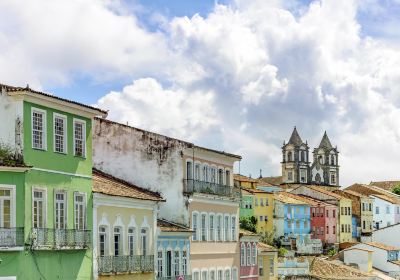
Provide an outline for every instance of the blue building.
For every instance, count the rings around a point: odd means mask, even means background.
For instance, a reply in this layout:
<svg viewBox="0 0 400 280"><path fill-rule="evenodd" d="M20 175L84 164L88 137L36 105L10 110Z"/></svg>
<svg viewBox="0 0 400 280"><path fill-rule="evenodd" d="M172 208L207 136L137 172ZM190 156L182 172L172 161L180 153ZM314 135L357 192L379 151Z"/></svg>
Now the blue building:
<svg viewBox="0 0 400 280"><path fill-rule="evenodd" d="M359 225L357 224L357 220L358 220L356 216L353 215L352 218L352 237L354 241L358 241L360 238L360 230L361 232Z"/></svg>
<svg viewBox="0 0 400 280"><path fill-rule="evenodd" d="M184 226L161 219L157 220L157 254L155 259L156 263L156 274L157 279L186 279L190 274L190 238L193 232L192 230Z"/></svg>

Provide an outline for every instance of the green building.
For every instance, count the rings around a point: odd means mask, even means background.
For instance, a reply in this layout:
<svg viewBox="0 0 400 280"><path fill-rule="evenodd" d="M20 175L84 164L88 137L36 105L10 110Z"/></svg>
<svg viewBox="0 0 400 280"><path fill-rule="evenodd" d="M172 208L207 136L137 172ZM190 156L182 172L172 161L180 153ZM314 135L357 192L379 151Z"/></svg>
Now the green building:
<svg viewBox="0 0 400 280"><path fill-rule="evenodd" d="M239 211L240 217L249 217L254 216L254 209L253 205L254 199L254 194L253 194L249 192L245 189L242 189L241 192L241 198L240 209Z"/></svg>
<svg viewBox="0 0 400 280"><path fill-rule="evenodd" d="M91 248L92 214L92 121L95 116L107 116L105 111L30 89L0 85L0 257L0 280L15 280L92 279L92 252Z"/></svg>

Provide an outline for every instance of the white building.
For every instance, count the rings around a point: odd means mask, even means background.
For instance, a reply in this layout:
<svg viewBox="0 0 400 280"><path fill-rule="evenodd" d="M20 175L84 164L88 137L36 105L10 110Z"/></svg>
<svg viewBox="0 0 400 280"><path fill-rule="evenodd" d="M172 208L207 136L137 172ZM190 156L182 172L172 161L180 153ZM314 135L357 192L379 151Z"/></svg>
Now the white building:
<svg viewBox="0 0 400 280"><path fill-rule="evenodd" d="M343 262L347 265L352 265L356 264L361 271L369 273L372 271L372 258L373 250L372 250L350 247L350 248L343 250Z"/></svg>
<svg viewBox="0 0 400 280"><path fill-rule="evenodd" d="M396 224L398 222L396 218L397 215L400 210L399 205L396 204L396 200L392 197L382 194L374 194L369 196L374 199L373 224L375 229L378 229Z"/></svg>
<svg viewBox="0 0 400 280"><path fill-rule="evenodd" d="M279 277L294 276L292 275L300 276L309 275L309 263L307 259L307 258L302 257L296 258L288 258L284 257L286 258L279 258L278 261L277 268Z"/></svg>
<svg viewBox="0 0 400 280"><path fill-rule="evenodd" d="M389 246L399 247L400 249L400 237L399 239L400 233L400 224L396 224L388 227L379 229L380 230L375 230L372 235L372 240L373 242L382 243Z"/></svg>
<svg viewBox="0 0 400 280"><path fill-rule="evenodd" d="M400 279L400 262L399 258L400 254L400 248L386 245L380 243L372 242L367 243L360 243L353 246L351 248L355 248L373 251L372 256L372 265L373 267L386 273L391 277L396 279Z"/></svg>

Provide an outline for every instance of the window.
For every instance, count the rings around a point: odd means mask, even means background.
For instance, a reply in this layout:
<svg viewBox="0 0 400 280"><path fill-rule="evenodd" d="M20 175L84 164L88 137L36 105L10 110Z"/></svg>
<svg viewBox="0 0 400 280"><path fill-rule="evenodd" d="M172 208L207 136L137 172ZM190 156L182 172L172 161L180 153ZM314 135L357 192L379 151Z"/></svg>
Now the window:
<svg viewBox="0 0 400 280"><path fill-rule="evenodd" d="M114 230L114 256L121 256L119 255L123 252L122 251L121 249L123 248L121 243L122 241L121 233L121 229L119 227L115 227Z"/></svg>
<svg viewBox="0 0 400 280"><path fill-rule="evenodd" d="M143 256L146 256L148 252L148 236L147 238L148 230L146 228L142 228L141 231L141 252Z"/></svg>
<svg viewBox="0 0 400 280"><path fill-rule="evenodd" d="M263 198L260 198L260 206L264 206Z"/></svg>
<svg viewBox="0 0 400 280"><path fill-rule="evenodd" d="M46 207L46 194L44 190L34 190L33 193L33 227L36 228L44 228L45 226L45 219L46 219L45 215Z"/></svg>
<svg viewBox="0 0 400 280"><path fill-rule="evenodd" d="M333 234L336 234L336 227L337 226L333 225Z"/></svg>
<svg viewBox="0 0 400 280"><path fill-rule="evenodd" d="M11 226L11 200L12 202L11 195L11 190L9 189L0 189L0 228L10 228Z"/></svg>
<svg viewBox="0 0 400 280"><path fill-rule="evenodd" d="M226 172L226 179L225 183L227 186L231 186L231 180L230 171L228 170L226 170L225 174Z"/></svg>
<svg viewBox="0 0 400 280"><path fill-rule="evenodd" d="M208 167L209 166L205 165L203 167L203 181L206 182L208 181Z"/></svg>
<svg viewBox="0 0 400 280"><path fill-rule="evenodd" d="M315 208L312 208L311 211L312 213L312 217L315 217Z"/></svg>
<svg viewBox="0 0 400 280"><path fill-rule="evenodd" d="M236 235L236 217L234 216L232 217L231 218L231 239L232 241L236 241L237 236Z"/></svg>
<svg viewBox="0 0 400 280"><path fill-rule="evenodd" d="M238 280L238 271L236 267L235 266L232 270L232 280Z"/></svg>
<svg viewBox="0 0 400 280"><path fill-rule="evenodd" d="M366 204L362 203L362 211L365 211L365 205Z"/></svg>
<svg viewBox="0 0 400 280"><path fill-rule="evenodd" d="M201 214L201 241L207 241L207 227L206 218L207 218L206 214Z"/></svg>
<svg viewBox="0 0 400 280"><path fill-rule="evenodd" d="M84 157L86 156L86 124L84 121L78 120L74 120L74 154L75 156Z"/></svg>
<svg viewBox="0 0 400 280"><path fill-rule="evenodd" d="M288 155L287 157L289 162L293 161L292 160L292 152L290 151L289 150Z"/></svg>
<svg viewBox="0 0 400 280"><path fill-rule="evenodd" d="M375 213L378 214L379 214L379 206L376 206Z"/></svg>
<svg viewBox="0 0 400 280"><path fill-rule="evenodd" d="M344 215L344 207L341 207L341 215Z"/></svg>
<svg viewBox="0 0 400 280"><path fill-rule="evenodd" d="M200 166L201 165L197 164L195 166L195 178L193 179L197 180L200 180Z"/></svg>
<svg viewBox="0 0 400 280"><path fill-rule="evenodd" d="M258 198L255 198L255 206L258 206Z"/></svg>
<svg viewBox="0 0 400 280"><path fill-rule="evenodd" d="M222 226L223 220L222 222L222 217L223 216L219 215L217 217L217 241L222 241Z"/></svg>
<svg viewBox="0 0 400 280"><path fill-rule="evenodd" d="M106 227L102 226L100 226L99 229L99 254L100 256L104 256L106 255L107 241Z"/></svg>
<svg viewBox="0 0 400 280"><path fill-rule="evenodd" d="M218 184L223 185L224 185L223 179L224 181L223 171L222 169L218 169Z"/></svg>
<svg viewBox="0 0 400 280"><path fill-rule="evenodd" d="M75 223L75 229L80 230L84 230L86 227L86 195L84 194L75 193L74 200Z"/></svg>
<svg viewBox="0 0 400 280"><path fill-rule="evenodd" d="M336 211L337 210L333 209L333 218L337 217L336 216Z"/></svg>
<svg viewBox="0 0 400 280"><path fill-rule="evenodd" d="M388 204L386 207L386 214L390 214L390 207Z"/></svg>
<svg viewBox="0 0 400 280"><path fill-rule="evenodd" d="M326 234L329 234L329 226L327 224L326 229Z"/></svg>
<svg viewBox="0 0 400 280"><path fill-rule="evenodd" d="M135 242L136 238L135 233L135 229L133 228L129 228L128 231L128 245L129 255L132 256L136 255L136 247Z"/></svg>
<svg viewBox="0 0 400 280"><path fill-rule="evenodd" d="M327 219L329 216L329 212L330 211L326 210L326 215Z"/></svg>
<svg viewBox="0 0 400 280"><path fill-rule="evenodd" d="M270 275L274 275L275 274L274 267L274 259L272 258L270 258L269 261Z"/></svg>
<svg viewBox="0 0 400 280"><path fill-rule="evenodd" d="M202 271L201 278L201 280L207 280L207 278L208 274L207 276L208 272L206 271Z"/></svg>
<svg viewBox="0 0 400 280"><path fill-rule="evenodd" d="M333 155L331 155L331 165L335 165L335 156Z"/></svg>
<svg viewBox="0 0 400 280"><path fill-rule="evenodd" d="M218 270L218 280L223 280L223 271L222 270Z"/></svg>
<svg viewBox="0 0 400 280"><path fill-rule="evenodd" d="M293 179L293 172L292 171L288 171L287 175L287 179L290 181L294 180Z"/></svg>
<svg viewBox="0 0 400 280"><path fill-rule="evenodd" d="M193 179L193 167L192 162L188 161L186 164L186 178L190 180Z"/></svg>
<svg viewBox="0 0 400 280"><path fill-rule="evenodd" d="M180 251L176 250L178 251L174 251L174 270L175 276L179 276L180 274Z"/></svg>
<svg viewBox="0 0 400 280"><path fill-rule="evenodd" d="M366 223L367 222L363 221L363 229L366 229Z"/></svg>
<svg viewBox="0 0 400 280"><path fill-rule="evenodd" d="M210 169L211 173L211 183L216 183L217 181L216 172L216 168L213 167Z"/></svg>
<svg viewBox="0 0 400 280"><path fill-rule="evenodd" d="M372 203L369 203L369 211L372 211Z"/></svg>
<svg viewBox="0 0 400 280"><path fill-rule="evenodd" d="M302 169L300 171L300 181L302 182L306 182L307 181L306 178L306 170Z"/></svg>
<svg viewBox="0 0 400 280"><path fill-rule="evenodd" d="M188 251L184 250L182 252L182 275L187 275L187 264L188 266L187 259L187 252Z"/></svg>
<svg viewBox="0 0 400 280"><path fill-rule="evenodd" d="M265 206L269 206L269 201L267 197L265 200Z"/></svg>
<svg viewBox="0 0 400 280"><path fill-rule="evenodd" d="M193 280L200 280L200 276L198 271L194 271L193 274Z"/></svg>
<svg viewBox="0 0 400 280"><path fill-rule="evenodd" d="M247 266L251 266L251 245L249 242L247 245L246 255L246 259L247 257L246 262Z"/></svg>
<svg viewBox="0 0 400 280"><path fill-rule="evenodd" d="M225 216L224 219L224 235L225 241L229 241L230 240L229 233L229 216Z"/></svg>
<svg viewBox="0 0 400 280"><path fill-rule="evenodd" d="M209 217L209 239L210 241L214 241L215 239L214 219L214 215L212 214L210 214Z"/></svg>
<svg viewBox="0 0 400 280"><path fill-rule="evenodd" d="M257 250L255 242L252 247L252 256L251 254L252 259L251 262L252 260L252 265L255 266L256 264L257 254Z"/></svg>
<svg viewBox="0 0 400 280"><path fill-rule="evenodd" d="M209 272L210 280L216 280L215 277L215 270L210 270Z"/></svg>
<svg viewBox="0 0 400 280"><path fill-rule="evenodd" d="M66 194L63 192L56 192L55 195L55 225L56 229L66 229L66 220L67 222L66 213Z"/></svg>
<svg viewBox="0 0 400 280"><path fill-rule="evenodd" d="M45 150L46 150L46 144L47 146L46 139L46 112L42 110L38 109L33 109L32 107L32 148L36 149Z"/></svg>
<svg viewBox="0 0 400 280"><path fill-rule="evenodd" d="M54 151L60 153L66 153L67 149L66 141L67 125L67 118L64 116L58 114L54 114L53 118L54 126Z"/></svg>
<svg viewBox="0 0 400 280"><path fill-rule="evenodd" d="M343 234L344 230L344 225L342 223L341 227L341 231Z"/></svg>
<svg viewBox="0 0 400 280"><path fill-rule="evenodd" d="M241 266L246 266L246 252L245 243L242 242L241 245L241 253L240 258Z"/></svg>
<svg viewBox="0 0 400 280"><path fill-rule="evenodd" d="M163 253L160 249L157 254L157 277L160 278L163 276Z"/></svg>
<svg viewBox="0 0 400 280"><path fill-rule="evenodd" d="M197 235L198 237L198 214L196 213L192 213L192 228L193 232L192 239L193 241L197 241L198 240Z"/></svg>
<svg viewBox="0 0 400 280"><path fill-rule="evenodd" d="M263 216L259 216L259 221L262 222L263 220Z"/></svg>
<svg viewBox="0 0 400 280"><path fill-rule="evenodd" d="M230 271L230 269L226 269L225 272L225 280L231 280Z"/></svg>
<svg viewBox="0 0 400 280"><path fill-rule="evenodd" d="M259 276L263 276L264 272L263 274L264 271L263 270L263 258L259 258L258 261Z"/></svg>

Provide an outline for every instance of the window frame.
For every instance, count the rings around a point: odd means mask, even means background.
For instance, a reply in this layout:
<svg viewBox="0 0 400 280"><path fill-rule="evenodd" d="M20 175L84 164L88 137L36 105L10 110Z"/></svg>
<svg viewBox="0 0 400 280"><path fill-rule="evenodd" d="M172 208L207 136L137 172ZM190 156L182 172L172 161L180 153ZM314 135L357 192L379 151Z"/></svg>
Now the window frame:
<svg viewBox="0 0 400 280"><path fill-rule="evenodd" d="M74 229L77 230L86 230L87 228L87 218L88 214L87 199L87 194L82 192L74 192L74 199L73 203L74 207ZM77 202L76 200L77 196L83 196L84 200L83 202L84 210L84 214L83 221L84 223L83 228L78 228L77 225L77 219L76 208ZM79 224L79 219L78 222Z"/></svg>
<svg viewBox="0 0 400 280"><path fill-rule="evenodd" d="M57 229L67 229L68 225L67 223L68 219L68 198L67 191L65 190L55 190L54 193L54 228ZM57 228L57 194L61 194L64 195L63 204L64 202L64 219L63 224L64 222L64 228Z"/></svg>
<svg viewBox="0 0 400 280"><path fill-rule="evenodd" d="M43 151L47 151L47 111L43 109L40 109L36 107L31 107L31 148L35 150ZM34 129L33 120L33 116L34 112L38 113L43 115L42 118L43 123L42 124L43 135L42 136L42 148L34 147L34 138L33 133Z"/></svg>
<svg viewBox="0 0 400 280"><path fill-rule="evenodd" d="M85 120L74 118L73 121L73 155L76 157L87 158L87 141L86 137L87 131L87 124ZM83 137L82 142L83 140L83 144L82 146L83 150L83 154L81 155L77 155L76 150L76 139L75 126L77 123L83 125L83 132L82 130Z"/></svg>
<svg viewBox="0 0 400 280"><path fill-rule="evenodd" d="M127 240L128 244L127 245L128 251L128 255L131 256L136 256L137 254L137 244L136 238L137 236L136 231L136 227L129 226L127 230ZM132 254L131 255L131 250L134 253ZM134 232L130 232L131 229Z"/></svg>
<svg viewBox="0 0 400 280"><path fill-rule="evenodd" d="M108 240L108 233L107 235L108 230L108 226L104 225L99 225L98 230L98 251L99 257L107 256L109 255ZM101 240L100 236L103 235L104 237L104 255L101 254ZM101 228L104 228L104 231L101 230Z"/></svg>
<svg viewBox="0 0 400 280"><path fill-rule="evenodd" d="M53 113L53 152L60 154L68 154L68 117L65 115L57 113ZM63 134L63 151L56 151L56 133L55 124L56 118L62 119L64 121Z"/></svg>
<svg viewBox="0 0 400 280"><path fill-rule="evenodd" d="M16 187L17 186L13 185L0 184L0 189L3 190L9 190L10 192L10 228L12 228L16 226ZM0 224L0 227L4 227L4 220L3 218L2 221L3 224Z"/></svg>
<svg viewBox="0 0 400 280"><path fill-rule="evenodd" d="M198 235L199 229L199 213L197 211L193 211L192 214L191 224L191 228L193 231L192 237L192 241L199 241L199 233Z"/></svg>
<svg viewBox="0 0 400 280"><path fill-rule="evenodd" d="M37 187L33 187L32 190L32 206L31 204L32 210L32 228L46 228L47 224L47 189L45 188ZM37 192L42 192L43 194L43 196L41 200L43 201L43 210L42 208L43 214L43 226L41 227L34 227L35 222L34 221L34 204L35 200L34 193Z"/></svg>

